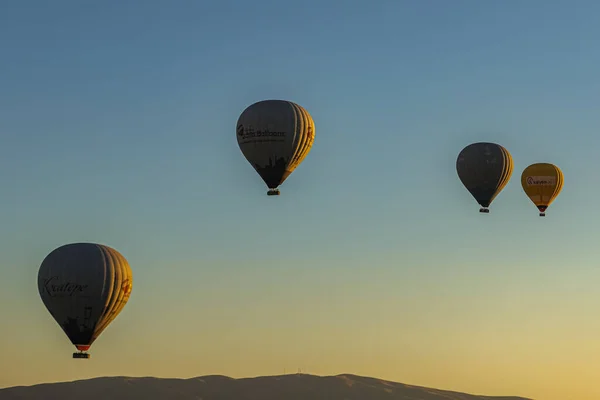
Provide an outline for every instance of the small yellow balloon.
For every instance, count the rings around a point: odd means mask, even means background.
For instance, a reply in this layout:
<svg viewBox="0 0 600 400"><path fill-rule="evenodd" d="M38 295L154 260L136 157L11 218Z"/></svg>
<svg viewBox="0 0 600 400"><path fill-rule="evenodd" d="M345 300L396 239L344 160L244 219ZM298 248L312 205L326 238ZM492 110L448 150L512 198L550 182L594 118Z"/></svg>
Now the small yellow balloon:
<svg viewBox="0 0 600 400"><path fill-rule="evenodd" d="M563 186L564 178L562 171L555 165L548 163L537 163L529 166L523 171L521 178L522 187L526 194L535 205L540 212L539 216L545 216L545 211L556 198L561 191Z"/></svg>

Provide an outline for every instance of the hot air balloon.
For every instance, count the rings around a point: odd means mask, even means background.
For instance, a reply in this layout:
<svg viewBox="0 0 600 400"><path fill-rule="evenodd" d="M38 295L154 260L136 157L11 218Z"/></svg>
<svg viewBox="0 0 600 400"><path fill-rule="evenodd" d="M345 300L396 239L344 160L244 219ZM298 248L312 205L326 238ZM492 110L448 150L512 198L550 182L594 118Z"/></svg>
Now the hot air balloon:
<svg viewBox="0 0 600 400"><path fill-rule="evenodd" d="M556 166L549 163L538 163L528 166L523 172L521 178L522 187L526 194L540 211L539 216L543 217L547 208L556 198L561 191L563 186L564 178L562 171Z"/></svg>
<svg viewBox="0 0 600 400"><path fill-rule="evenodd" d="M509 181L513 170L513 161L511 155L503 146L494 143L481 142L468 145L459 153L456 164L457 173L462 183L481 206L480 212L485 213L489 213L489 207L495 197L499 194Z"/></svg>
<svg viewBox="0 0 600 400"><path fill-rule="evenodd" d="M309 152L314 142L315 128L313 119L304 108L290 101L278 100L265 100L252 104L243 111L238 120L236 129L238 144L243 154L267 185L268 189L267 195L279 195L279 187L304 159Z"/></svg>
<svg viewBox="0 0 600 400"><path fill-rule="evenodd" d="M50 313L79 352L73 354L73 358L89 358L87 351L96 339L121 311L129 299L132 288L132 271L126 259L116 250L104 245L89 243L74 243L59 247L46 256L41 265L38 274L38 288L42 301Z"/></svg>

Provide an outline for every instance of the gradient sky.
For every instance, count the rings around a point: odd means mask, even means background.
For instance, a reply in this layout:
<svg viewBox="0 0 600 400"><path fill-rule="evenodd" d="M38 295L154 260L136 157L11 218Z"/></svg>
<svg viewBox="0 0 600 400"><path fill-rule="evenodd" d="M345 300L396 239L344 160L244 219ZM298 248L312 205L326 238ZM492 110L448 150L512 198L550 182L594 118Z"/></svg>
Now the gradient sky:
<svg viewBox="0 0 600 400"><path fill-rule="evenodd" d="M600 214L592 206L600 194L598 166L600 81L600 1L365 0L359 1L195 0L56 1L6 0L0 2L0 262L3 278L0 282L0 387L110 375L178 377L218 374L241 377L303 370L315 374L355 373L408 383L475 393L522 395L547 400L600 399L600 303L598 258ZM37 291L37 270L44 256L57 246L76 241L94 241L115 247L130 261L134 275L132 298L122 313L94 344L90 361L71 360L72 346L42 304ZM272 98L290 99L307 108L316 122L316 141L310 154L283 186L280 197L267 197L265 185L240 153L235 136L236 117L252 102ZM512 153L516 165L512 180L484 216L456 176L455 162L458 151L473 141L498 141ZM565 189L542 220L520 187L520 171L533 162L555 162L565 173Z"/></svg>

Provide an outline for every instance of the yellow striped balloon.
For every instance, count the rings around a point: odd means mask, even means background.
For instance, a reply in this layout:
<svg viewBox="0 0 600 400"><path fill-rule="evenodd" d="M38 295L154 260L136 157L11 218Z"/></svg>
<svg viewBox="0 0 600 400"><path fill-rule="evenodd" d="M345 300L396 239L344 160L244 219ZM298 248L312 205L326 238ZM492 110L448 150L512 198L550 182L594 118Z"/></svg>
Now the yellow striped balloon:
<svg viewBox="0 0 600 400"><path fill-rule="evenodd" d="M545 211L556 198L562 190L564 179L562 171L556 166L550 163L536 163L527 167L523 172L521 178L522 187L526 194L539 210L541 216L545 216Z"/></svg>
<svg viewBox="0 0 600 400"><path fill-rule="evenodd" d="M489 213L489 207L493 201L508 183L512 175L513 169L513 160L511 155L506 148L496 143L484 142L477 142L467 146L459 153L456 163L456 167L459 178L466 188L480 205L480 212L485 213Z"/></svg>
<svg viewBox="0 0 600 400"><path fill-rule="evenodd" d="M132 288L132 271L126 259L116 250L104 245L89 243L75 243L62 246L54 250L43 260L38 273L38 289L43 303L70 340L80 352L73 354L73 358L90 358L86 352L97 338L123 309L129 298Z"/></svg>
<svg viewBox="0 0 600 400"><path fill-rule="evenodd" d="M290 101L278 100L264 100L251 105L244 110L237 121L236 134L239 146L244 156L263 179L268 188L267 195L279 195L279 187L307 156L314 142L315 130L314 121L308 112L302 107Z"/></svg>

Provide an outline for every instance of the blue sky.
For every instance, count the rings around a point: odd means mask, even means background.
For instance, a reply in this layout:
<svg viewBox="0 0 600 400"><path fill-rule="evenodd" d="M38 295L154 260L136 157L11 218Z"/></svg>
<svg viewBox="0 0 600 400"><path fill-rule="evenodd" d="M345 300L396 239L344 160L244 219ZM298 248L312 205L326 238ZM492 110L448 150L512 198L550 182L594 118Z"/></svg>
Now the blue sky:
<svg viewBox="0 0 600 400"><path fill-rule="evenodd" d="M510 362L487 356L485 366L472 363L490 382L478 384L450 367L444 376L437 353L414 355L423 372L392 365L409 350L381 351L388 359L367 368L361 358L320 360L314 342L299 343L302 352L258 369L250 354L218 367L216 362L170 370L125 363L118 373L184 376L218 373L241 376L295 370L299 364L312 363L314 373L351 372L459 390L563 398L565 394L547 385L573 369L600 368L576 356L580 345L600 351L599 301L596 253L600 218L592 203L600 194L597 170L600 37L597 1L524 1L312 1L61 1L4 0L0 5L0 109L1 252L0 314L15 323L3 328L1 349L16 366L26 350L10 353L15 346L42 352L66 367L39 374L13 368L0 386L112 374L109 364L99 361L88 372L73 370L69 344L42 305L36 290L36 273L42 258L54 248L73 241L95 241L115 247L130 261L135 276L131 302L91 350L109 355L132 351L122 337L134 334L147 345L172 341L191 343L204 336L224 337L220 328L202 322L228 318L244 322L238 329L276 329L280 316L302 316L316 337L331 336L334 328L373 325L372 310L328 325L349 303L381 309L379 334L392 340L404 331L422 338L424 314L465 338L460 327L471 327L470 335L489 337L487 346L505 349L505 330L515 335L514 342L546 334L549 348L564 348L564 359L542 350L528 362L522 354ZM267 197L265 185L241 154L234 135L237 116L252 102L272 98L292 100L306 108L316 121L316 138L312 151L281 188L281 197ZM483 215L456 176L455 159L462 147L479 140L504 144L516 163L512 180L492 205L490 215ZM521 190L520 171L533 162L553 162L564 171L566 186L543 220ZM575 374L567 378L570 387L584 387L576 398L598 398L591 379ZM557 363L563 366L539 376L539 385L523 372ZM274 314L243 320L276 302L282 308ZM431 340L450 353L458 344L434 335ZM453 357L482 353L466 344ZM281 328L281 341L298 329L291 323ZM171 350L165 344L154 357L163 360ZM567 320L574 331L554 333ZM183 318L194 328L175 328Z"/></svg>

